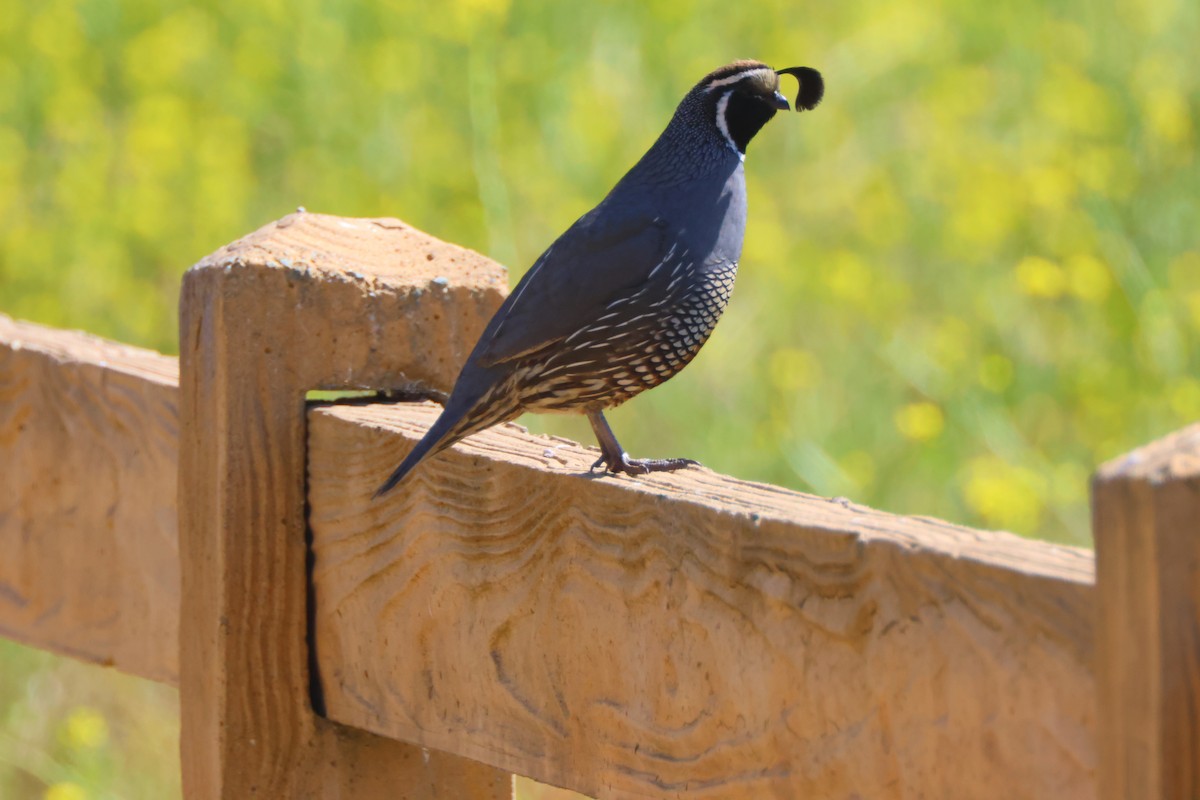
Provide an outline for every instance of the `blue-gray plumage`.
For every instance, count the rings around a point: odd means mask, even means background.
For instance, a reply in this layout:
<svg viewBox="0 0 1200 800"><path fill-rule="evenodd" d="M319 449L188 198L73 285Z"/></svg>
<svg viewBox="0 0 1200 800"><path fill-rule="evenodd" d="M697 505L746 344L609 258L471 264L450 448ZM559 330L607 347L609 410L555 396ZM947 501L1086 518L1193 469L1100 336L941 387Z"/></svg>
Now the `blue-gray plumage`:
<svg viewBox="0 0 1200 800"><path fill-rule="evenodd" d="M686 459L633 460L623 451L601 413L672 377L690 361L710 334L730 297L741 252L747 212L743 159L750 140L788 102L779 91L779 74L792 74L801 82L796 110L814 108L824 94L821 74L804 66L777 71L757 61L737 61L709 74L685 96L663 134L602 202L566 230L531 267L493 317L466 362L438 420L376 493L387 492L421 461L470 434L529 411L586 413L603 452L595 466L632 474L673 469L696 463Z"/></svg>

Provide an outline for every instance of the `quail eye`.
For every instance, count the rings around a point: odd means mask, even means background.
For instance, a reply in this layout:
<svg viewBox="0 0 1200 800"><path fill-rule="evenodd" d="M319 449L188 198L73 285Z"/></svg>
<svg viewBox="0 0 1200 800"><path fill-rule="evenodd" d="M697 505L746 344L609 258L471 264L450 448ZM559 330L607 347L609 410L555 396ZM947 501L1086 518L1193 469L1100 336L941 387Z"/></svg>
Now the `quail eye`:
<svg viewBox="0 0 1200 800"><path fill-rule="evenodd" d="M777 82L773 83L766 78L756 77L746 81L737 89L739 95L775 109L780 108L778 87Z"/></svg>

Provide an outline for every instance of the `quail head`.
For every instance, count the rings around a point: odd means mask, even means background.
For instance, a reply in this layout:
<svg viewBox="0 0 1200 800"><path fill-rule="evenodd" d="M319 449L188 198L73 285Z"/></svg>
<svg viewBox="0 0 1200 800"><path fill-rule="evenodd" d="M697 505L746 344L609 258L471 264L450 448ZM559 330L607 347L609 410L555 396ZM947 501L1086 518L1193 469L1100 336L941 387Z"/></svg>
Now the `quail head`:
<svg viewBox="0 0 1200 800"><path fill-rule="evenodd" d="M823 96L823 79L816 70L800 66L777 71L760 62L742 60L711 72L686 94L659 139L596 207L577 220L538 258L492 318L466 362L439 418L375 494L387 493L419 463L472 433L531 411L586 413L597 437L602 455L593 467L626 474L675 469L697 462L685 459L634 460L622 449L602 413L672 377L690 362L707 339L730 298L742 248L747 209L743 162L749 142L778 111L790 108L780 89L780 75L793 75L800 83L795 110L812 110Z"/></svg>

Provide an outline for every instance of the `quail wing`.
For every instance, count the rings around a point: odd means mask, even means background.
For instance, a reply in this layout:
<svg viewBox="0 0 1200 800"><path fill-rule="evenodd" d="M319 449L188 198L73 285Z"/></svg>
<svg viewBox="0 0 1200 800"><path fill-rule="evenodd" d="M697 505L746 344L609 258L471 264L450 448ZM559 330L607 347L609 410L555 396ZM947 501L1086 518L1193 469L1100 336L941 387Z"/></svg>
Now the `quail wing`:
<svg viewBox="0 0 1200 800"><path fill-rule="evenodd" d="M671 252L668 223L652 214L619 214L620 221L614 224L603 203L576 222L536 261L495 315L477 346L474 360L484 368L519 358L562 340L602 315L610 301L637 291Z"/></svg>

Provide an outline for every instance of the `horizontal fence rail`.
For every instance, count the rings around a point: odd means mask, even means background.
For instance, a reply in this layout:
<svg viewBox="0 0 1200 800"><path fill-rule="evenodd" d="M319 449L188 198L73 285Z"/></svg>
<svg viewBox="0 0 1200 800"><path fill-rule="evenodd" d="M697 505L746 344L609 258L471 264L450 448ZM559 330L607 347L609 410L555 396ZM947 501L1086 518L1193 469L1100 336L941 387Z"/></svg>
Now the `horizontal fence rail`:
<svg viewBox="0 0 1200 800"><path fill-rule="evenodd" d="M1187 797L1196 780L1197 592L1200 558L1194 528L1200 433L1184 433L1104 467L1096 482L1100 587L1092 552L869 509L693 469L633 479L589 475L595 452L507 425L473 436L426 464L384 501L370 495L437 414L433 404L303 403L306 389L421 383L444 389L502 292L491 262L391 221L293 215L213 255L189 274L182 316L185 381L175 359L94 338L0 318L0 635L182 687L186 797L394 797L509 797L511 772L604 798L747 797Z"/></svg>
<svg viewBox="0 0 1200 800"><path fill-rule="evenodd" d="M594 478L587 472L597 453L507 427L476 436L426 465L386 503L370 501L376 486L437 415L433 404L415 408L333 407L310 414L309 478L316 598L316 651L329 715L340 722L495 764L507 770L605 797L844 797L971 796L981 782L994 797L1088 797L1093 790L1092 553L926 519L901 517L697 470L635 479Z"/></svg>
<svg viewBox="0 0 1200 800"><path fill-rule="evenodd" d="M14 321L0 314L0 534L0 634L31 645L107 665L160 682L178 685L180 571L176 517L176 477L178 465L178 360L83 334Z"/></svg>

